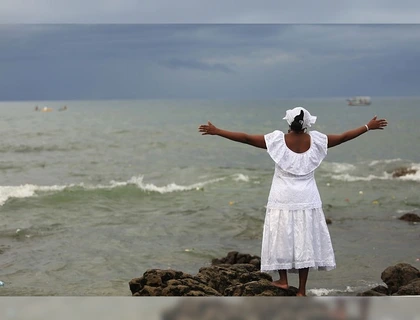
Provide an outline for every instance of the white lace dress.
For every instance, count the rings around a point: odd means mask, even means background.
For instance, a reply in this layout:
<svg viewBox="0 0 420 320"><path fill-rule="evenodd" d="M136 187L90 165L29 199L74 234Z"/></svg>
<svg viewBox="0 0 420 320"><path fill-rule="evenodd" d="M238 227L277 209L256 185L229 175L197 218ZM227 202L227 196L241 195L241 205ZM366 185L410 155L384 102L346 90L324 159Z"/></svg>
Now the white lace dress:
<svg viewBox="0 0 420 320"><path fill-rule="evenodd" d="M297 269L308 268L319 270L330 270L335 268L335 258L330 236L322 208L322 203L314 176L315 169L319 166L327 154L327 136L317 131L310 131L311 141L310 149L303 153L295 153L286 146L283 132L277 130L265 135L267 151L276 164L270 192L268 200L263 233L261 259L261 271L266 272L282 269L297 273Z"/></svg>

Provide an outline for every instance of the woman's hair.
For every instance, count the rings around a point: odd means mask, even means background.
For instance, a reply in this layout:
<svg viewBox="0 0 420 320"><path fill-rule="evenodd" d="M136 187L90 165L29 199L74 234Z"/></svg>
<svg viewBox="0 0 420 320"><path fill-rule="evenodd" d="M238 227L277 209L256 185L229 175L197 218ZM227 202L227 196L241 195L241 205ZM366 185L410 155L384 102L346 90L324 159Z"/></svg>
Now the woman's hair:
<svg viewBox="0 0 420 320"><path fill-rule="evenodd" d="M290 125L290 129L293 131L298 132L303 130L302 126L304 121L303 120L304 116L304 112L305 111L301 110L300 114L295 117L294 120Z"/></svg>

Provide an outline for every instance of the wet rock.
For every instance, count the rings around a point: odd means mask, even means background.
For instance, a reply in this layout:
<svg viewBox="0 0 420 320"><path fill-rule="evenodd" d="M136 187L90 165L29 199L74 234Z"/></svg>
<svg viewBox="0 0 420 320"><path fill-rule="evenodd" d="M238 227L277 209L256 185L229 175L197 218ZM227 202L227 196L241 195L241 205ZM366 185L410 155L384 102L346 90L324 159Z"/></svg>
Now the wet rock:
<svg viewBox="0 0 420 320"><path fill-rule="evenodd" d="M170 270L150 269L145 272L141 278L132 279L128 284L133 296L220 296L221 294L201 281L200 279L186 273L180 271Z"/></svg>
<svg viewBox="0 0 420 320"><path fill-rule="evenodd" d="M358 293L357 296L387 296L388 294L388 288L384 286L381 285L376 287L361 293Z"/></svg>
<svg viewBox="0 0 420 320"><path fill-rule="evenodd" d="M381 278L388 288L388 290L391 295L398 292L399 288L407 285L413 280L420 278L420 271L416 268L409 264L405 263L400 263L396 265L387 268L381 273Z"/></svg>
<svg viewBox="0 0 420 320"><path fill-rule="evenodd" d="M217 264L200 268L197 275L188 274L180 271L172 270L149 269L144 273L142 277L132 279L129 283L129 287L133 296L295 296L298 288L292 287L286 290L277 287L272 284L273 278L267 273L261 272L257 266L261 263L259 257L248 255L242 255L236 252L232 252L226 257L212 262L217 263L224 261L229 261L233 264ZM248 261L251 263L236 263L234 262Z"/></svg>
<svg viewBox="0 0 420 320"><path fill-rule="evenodd" d="M397 219L409 222L420 222L420 216L414 213L406 213L399 218Z"/></svg>
<svg viewBox="0 0 420 320"><path fill-rule="evenodd" d="M242 254L236 251L232 251L227 254L227 256L219 259L213 259L212 261L212 265L227 264L253 264L258 269L260 269L261 259L257 256L253 256L249 254Z"/></svg>
<svg viewBox="0 0 420 320"><path fill-rule="evenodd" d="M259 271L260 258L256 256L246 255L231 251L226 257L213 260L213 265L200 268L197 275L193 275L179 271L173 270L150 269L145 272L142 277L132 279L129 283L129 287L133 296L235 296L239 297L250 296L296 296L298 289L293 286L286 290L272 284L273 279L269 274ZM412 265L405 263L400 263L385 269L380 276L386 286L379 286L357 294L359 296L420 295L420 271ZM250 263L237 263L245 260Z"/></svg>
<svg viewBox="0 0 420 320"><path fill-rule="evenodd" d="M265 273L261 273L254 265L250 264L237 264L231 265L226 264L222 265L215 265L213 266L200 268L199 273L197 276L199 278L205 283L206 283L223 295L226 288L240 284L244 284L253 281L257 281L263 279L270 281L272 281L271 276Z"/></svg>
<svg viewBox="0 0 420 320"><path fill-rule="evenodd" d="M272 285L271 281L264 279L263 280L255 281L248 282L244 284L240 284L228 287L224 292L224 296L296 296L298 289L294 287L290 286L289 289L283 289L276 286Z"/></svg>
<svg viewBox="0 0 420 320"><path fill-rule="evenodd" d="M403 167L395 169L392 173L392 177L396 178L399 177L404 176L410 174L414 174L418 171L416 169L404 167Z"/></svg>
<svg viewBox="0 0 420 320"><path fill-rule="evenodd" d="M396 293L394 295L402 296L403 295L420 295L420 278L419 278L409 282L407 285L400 287Z"/></svg>
<svg viewBox="0 0 420 320"><path fill-rule="evenodd" d="M387 296L386 294L380 293L371 289L366 291L365 291L361 293L358 293L357 296Z"/></svg>

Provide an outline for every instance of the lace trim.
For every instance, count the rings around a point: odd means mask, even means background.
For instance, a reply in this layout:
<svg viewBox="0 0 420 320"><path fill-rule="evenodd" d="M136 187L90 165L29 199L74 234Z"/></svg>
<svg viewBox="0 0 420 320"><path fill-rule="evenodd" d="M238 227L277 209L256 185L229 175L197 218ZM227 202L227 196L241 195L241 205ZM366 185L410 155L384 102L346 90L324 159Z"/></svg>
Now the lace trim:
<svg viewBox="0 0 420 320"><path fill-rule="evenodd" d="M336 268L336 263L331 261L327 262L319 262L309 261L307 262L301 262L287 263L279 264L265 265L261 265L261 272L271 271L284 270L288 270L291 272L293 272L299 269L307 268L321 270L325 271L329 271Z"/></svg>

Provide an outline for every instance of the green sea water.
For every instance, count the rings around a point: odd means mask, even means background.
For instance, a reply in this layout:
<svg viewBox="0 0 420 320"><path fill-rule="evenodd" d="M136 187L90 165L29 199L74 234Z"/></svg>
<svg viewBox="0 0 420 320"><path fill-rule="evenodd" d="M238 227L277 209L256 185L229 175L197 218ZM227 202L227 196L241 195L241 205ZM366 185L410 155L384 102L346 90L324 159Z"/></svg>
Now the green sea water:
<svg viewBox="0 0 420 320"><path fill-rule="evenodd" d="M381 283L380 274L388 266L404 261L419 268L419 225L407 223L396 219L406 212L419 212L420 202L418 195L420 172L397 178L391 174L398 168L420 169L420 154L417 147L420 137L418 122L420 98L373 98L370 106L348 107L344 98L253 101L189 100L76 101L0 102L0 279L4 284L0 296L130 296L128 282L150 268L171 268L195 274L200 267L210 264L211 259L224 257L230 250L259 255L266 203L274 167L266 151L212 136L201 136L197 129L200 124L210 121L221 128L263 135L276 129L287 131L287 123L282 119L287 109L302 105L319 118L312 129L329 134L342 132L365 124L375 115L388 119L389 125L384 131L371 131L354 140L332 149L316 173L316 177L326 216L334 222L329 226L337 261L337 269L330 272L314 272L309 275L308 287L310 295L352 295ZM52 112L34 112L35 106L53 108ZM291 285L298 284L292 275ZM58 111L65 104L68 110Z"/></svg>

